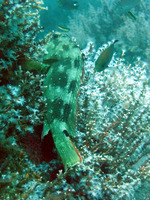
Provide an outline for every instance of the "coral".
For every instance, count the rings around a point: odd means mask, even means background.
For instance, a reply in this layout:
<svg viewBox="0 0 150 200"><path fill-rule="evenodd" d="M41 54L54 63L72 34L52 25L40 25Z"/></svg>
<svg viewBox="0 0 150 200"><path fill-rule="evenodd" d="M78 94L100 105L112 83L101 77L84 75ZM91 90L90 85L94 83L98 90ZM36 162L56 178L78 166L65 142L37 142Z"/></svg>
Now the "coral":
<svg viewBox="0 0 150 200"><path fill-rule="evenodd" d="M39 11L45 8L40 5L42 1L31 0L27 1L15 0L2 0L0 3L1 8L0 15L0 36L1 34L0 41L0 64L1 66L0 71L2 75L1 81L5 82L5 83L9 82L13 80L14 70L18 69L19 64L20 64L26 59L40 59L40 53L42 50L40 43L40 41L37 41L37 34L43 29L40 26L39 15Z"/></svg>
<svg viewBox="0 0 150 200"><path fill-rule="evenodd" d="M133 57L138 56L145 60L145 61L149 61L150 54L149 51L150 39L150 34L148 30L149 30L150 24L148 20L147 11L143 12L145 11L142 10L138 12L138 17L137 17L135 22L129 18L127 18L121 26L116 31L116 35L119 40L120 40L120 46L128 51L128 56L130 61L133 60L134 60Z"/></svg>
<svg viewBox="0 0 150 200"><path fill-rule="evenodd" d="M40 60L39 51L43 51L40 42L36 41L36 35L41 28L39 26L39 12L42 8L40 4L41 1L21 1L17 0L11 1L1 1L0 2L1 9L0 14L0 69L1 82L0 83L0 124L1 122L0 134L0 199L18 199L25 198L25 195L31 191L22 187L24 184L28 184L30 180L34 179L38 182L40 173L39 166L36 166L32 163L38 157L35 155L30 162L31 158L29 152L31 142L34 138L38 137L38 133L37 129L42 127L43 120L45 109L45 104L42 89L43 81L45 76L41 74L40 75L34 72L24 71L22 70L23 63L27 59ZM40 157L42 152L35 146L34 152ZM30 133L30 141L26 139ZM21 143L22 137L25 140ZM40 146L40 138L38 142Z"/></svg>
<svg viewBox="0 0 150 200"><path fill-rule="evenodd" d="M69 24L68 26L70 29L69 35L75 37L81 48L85 48L87 41L93 41L96 48L98 48L101 44L105 43L110 40L115 39L119 39L120 43L118 47L118 51L125 48L128 53L125 55L126 59L129 63L136 60L137 56L142 57L142 60L149 61L149 47L150 39L149 32L150 24L148 19L149 15L150 4L148 0L142 1L136 6L132 8L133 13L135 14L136 20L130 19L126 12L121 10L119 11L115 9L112 5L119 0L114 0L112 1L98 1L95 7L95 2L90 4L89 3L89 8L81 11L80 10L77 16L75 12L72 17L69 17ZM126 1L122 1L125 3L124 7L129 6L125 4ZM127 3L128 5L128 0Z"/></svg>
<svg viewBox="0 0 150 200"><path fill-rule="evenodd" d="M21 186L28 183L30 179L35 179L37 175L33 173L34 171L37 173L37 166L33 168L33 163L39 164L43 161L42 154L40 146L41 142L40 136L38 131L40 130L42 133L42 127L43 119L45 111L45 106L44 99L42 93L43 75L36 75L30 72L25 72L20 69L16 71L16 76L13 77L16 84L9 84L0 86L0 120L1 124L0 133L0 154L3 156L0 156L0 172L0 189L1 193L0 198L3 199L18 199L22 197L22 194L26 193L25 189ZM28 173L30 178L25 178Z"/></svg>
<svg viewBox="0 0 150 200"><path fill-rule="evenodd" d="M96 49L100 44L104 43L109 40L117 38L115 31L119 29L119 24L122 24L123 22L122 16L118 17L118 16L112 9L111 2L105 1L99 1L96 5L91 3L89 4L88 9L81 11L80 11L78 15L73 15L73 17L69 17L69 21L70 33L69 31L70 36L74 36L79 44L81 48L85 48L86 45L88 41L93 41L95 45Z"/></svg>
<svg viewBox="0 0 150 200"><path fill-rule="evenodd" d="M20 68L17 72L16 78L15 76L14 79L18 80L16 85L7 84L7 86L4 85L0 87L0 92L1 96L0 101L1 107L0 105L0 110L1 116L0 114L1 126L1 133L5 135L7 137L11 136L15 134L22 134L22 135L27 132L32 133L33 133L33 126L41 125L43 121L44 113L44 98L42 95L42 86L44 77L41 76L43 75L34 75L33 73L29 72L23 72ZM30 84L30 91L29 88L29 82Z"/></svg>
<svg viewBox="0 0 150 200"><path fill-rule="evenodd" d="M149 129L150 117L150 100L149 95L150 91L146 74L145 67L139 60L133 65L126 65L122 58L117 58L112 60L108 68L104 71L100 73L94 72L94 51L91 51L91 45L83 51L86 58L84 69L85 72L79 98L78 117L78 131L77 146L79 149L83 158L83 163L69 170L64 174L60 172L56 180L48 184L44 194L45 199L57 198L64 199L135 199L140 200L141 195L138 196L138 191L143 190L144 192L141 191L142 199L150 199L148 190L149 174L149 164L150 134Z"/></svg>
<svg viewBox="0 0 150 200"><path fill-rule="evenodd" d="M79 44L81 48L85 48L87 42L92 41L94 42L97 47L102 43L103 43L112 38L112 35L117 25L116 26L116 21L113 17L108 9L107 5L104 0L104 2L102 5L100 2L100 7L96 7L96 8L91 4L89 4L89 8L88 9L78 13L78 15L74 14L73 17L69 17L69 26L70 30L69 34L71 37L74 36ZM113 29L111 32L110 30L110 26L114 28ZM109 32L109 36L108 34Z"/></svg>

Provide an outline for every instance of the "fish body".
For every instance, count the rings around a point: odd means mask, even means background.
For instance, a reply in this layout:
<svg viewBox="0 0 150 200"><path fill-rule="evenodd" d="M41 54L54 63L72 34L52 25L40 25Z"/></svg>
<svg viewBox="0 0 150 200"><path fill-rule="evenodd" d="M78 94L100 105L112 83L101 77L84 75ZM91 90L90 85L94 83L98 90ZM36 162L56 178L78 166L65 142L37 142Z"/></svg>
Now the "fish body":
<svg viewBox="0 0 150 200"><path fill-rule="evenodd" d="M79 8L78 7L78 2L74 0L59 0L58 2L58 6L63 8L67 10L71 10Z"/></svg>
<svg viewBox="0 0 150 200"><path fill-rule="evenodd" d="M112 58L114 51L114 44L119 40L115 40L112 44L102 51L102 52L98 58L95 63L95 68L94 70L98 72L100 72L104 70L106 68L107 68Z"/></svg>
<svg viewBox="0 0 150 200"><path fill-rule="evenodd" d="M136 20L136 16L134 15L132 11L128 11L128 13L127 13L129 18L133 20Z"/></svg>
<svg viewBox="0 0 150 200"><path fill-rule="evenodd" d="M48 60L55 59L58 61L52 63L52 62L49 63L50 65L44 84L45 89L44 93L46 97L47 106L47 110L44 122L44 128L42 138L43 138L51 131L57 150L63 162L65 169L81 161L81 158L71 139L76 135L76 122L77 96L81 80L82 70L82 64L81 53L79 49L75 44L69 37L65 36L60 36L47 44L47 53L44 57L44 61L48 64Z"/></svg>
<svg viewBox="0 0 150 200"><path fill-rule="evenodd" d="M62 26L58 26L58 29L62 31L66 32L70 31L70 29L66 27Z"/></svg>

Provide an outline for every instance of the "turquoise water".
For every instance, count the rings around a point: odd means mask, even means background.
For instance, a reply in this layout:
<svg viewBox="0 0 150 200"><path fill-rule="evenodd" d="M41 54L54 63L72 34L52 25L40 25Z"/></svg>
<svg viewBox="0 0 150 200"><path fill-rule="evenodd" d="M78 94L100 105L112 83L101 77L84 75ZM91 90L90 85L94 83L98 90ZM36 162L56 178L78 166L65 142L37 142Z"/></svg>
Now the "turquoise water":
<svg viewBox="0 0 150 200"><path fill-rule="evenodd" d="M51 12L47 11L46 16L42 12L42 17L41 22L45 27L45 31L53 30L60 31L57 26L64 26L69 28L70 30L67 34L71 37L76 37L77 41L81 48L85 48L87 42L92 41L94 42L94 46L97 48L108 41L115 39L121 40L117 51L124 49L127 50L127 55L130 62L134 60L134 58L142 56L144 61L148 61L149 55L148 45L149 37L149 1L142 1L138 3L129 3L129 1L106 1L106 3L102 1L94 0L96 1L88 1L86 2L81 0L77 9L73 10L67 10L57 6L57 2L56 1L46 4ZM136 19L134 20L130 14L127 14L130 10ZM48 18L48 20L44 20L44 17Z"/></svg>
<svg viewBox="0 0 150 200"><path fill-rule="evenodd" d="M0 199L5 200L40 200L44 199L73 200L149 200L150 176L150 150L150 89L149 85L150 63L150 55L149 51L150 37L149 31L150 27L149 15L150 11L150 2L146 0L137 1L121 0L91 0L87 1L61 0L42 1L34 0L0 0L0 125Z"/></svg>

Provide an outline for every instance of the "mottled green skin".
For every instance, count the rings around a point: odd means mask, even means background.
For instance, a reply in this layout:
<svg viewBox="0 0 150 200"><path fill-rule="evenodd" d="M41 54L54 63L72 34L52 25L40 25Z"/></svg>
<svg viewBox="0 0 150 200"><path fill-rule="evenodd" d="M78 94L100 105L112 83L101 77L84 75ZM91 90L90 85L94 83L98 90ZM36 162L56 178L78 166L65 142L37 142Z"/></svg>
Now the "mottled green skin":
<svg viewBox="0 0 150 200"><path fill-rule="evenodd" d="M44 92L47 100L47 110L44 122L44 128L42 138L48 134L49 130L51 130L54 140L57 149L62 159L64 165L66 169L76 163L80 161L80 158L75 149L71 141L69 136L76 136L76 118L77 100L77 96L81 80L82 70L82 66L81 53L79 49L74 42L73 42L66 36L62 36L57 38L50 41L46 46L47 52L44 57L44 61L48 64L48 61L52 59L52 58L57 60L56 62L50 63L49 72L48 70L47 76L44 83L45 88Z"/></svg>
<svg viewBox="0 0 150 200"><path fill-rule="evenodd" d="M23 69L36 70L40 73L46 73L47 75L44 82L44 93L46 97L47 105L47 111L45 116L43 133L42 135L42 139L51 131L57 150L61 158L64 165L65 169L72 166L81 161L81 158L78 151L69 137L73 138L76 134L76 119L77 101L83 68L82 64L81 53L75 42L74 42L68 37L55 34L50 34L50 37L45 47L47 51L43 57L43 63L38 63L40 62L30 60L26 60L23 64Z"/></svg>

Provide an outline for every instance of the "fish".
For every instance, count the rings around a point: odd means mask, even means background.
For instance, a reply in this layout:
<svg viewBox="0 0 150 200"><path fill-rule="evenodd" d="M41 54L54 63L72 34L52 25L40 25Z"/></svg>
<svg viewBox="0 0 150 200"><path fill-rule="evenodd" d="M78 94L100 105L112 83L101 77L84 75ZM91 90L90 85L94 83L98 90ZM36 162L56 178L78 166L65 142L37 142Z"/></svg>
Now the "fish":
<svg viewBox="0 0 150 200"><path fill-rule="evenodd" d="M128 13L127 13L129 18L133 20L136 20L136 16L134 15L132 11L128 11Z"/></svg>
<svg viewBox="0 0 150 200"><path fill-rule="evenodd" d="M83 160L78 150L73 141L76 135L76 119L78 100L79 91L82 77L83 77L83 63L81 51L75 41L71 40L69 36L52 32L46 36L44 50L45 48L45 52L43 56L43 61L41 62L28 59L22 65L24 70L34 70L40 73L44 73L46 76L43 87L44 89L43 93L46 99L46 112L44 120L42 136L41 137L41 146L43 154L45 161L50 161L51 157L52 149L52 137L58 153L60 156L65 170L77 164Z"/></svg>
<svg viewBox="0 0 150 200"><path fill-rule="evenodd" d="M118 40L115 40L111 45L104 49L100 55L99 56L95 63L95 66L94 70L98 72L100 72L107 68L112 58L114 51L114 45L117 41L118 43Z"/></svg>
<svg viewBox="0 0 150 200"><path fill-rule="evenodd" d="M66 32L70 31L70 29L66 27L62 26L58 26L58 30L59 29L62 31Z"/></svg>
<svg viewBox="0 0 150 200"><path fill-rule="evenodd" d="M42 136L42 141L50 133L51 133L58 153L60 156L64 165L65 170L81 161L82 159L79 152L73 143L73 139L76 135L76 120L77 104L78 94L80 86L83 69L82 59L80 50L78 46L67 36L62 35L54 39L53 36L51 42L48 42L46 47L47 53L43 56L46 63L49 67L44 83L44 94L46 98L47 108L44 121L44 126Z"/></svg>
<svg viewBox="0 0 150 200"><path fill-rule="evenodd" d="M77 1L73 0L59 0L58 2L58 6L64 8L62 9L71 10L77 9L79 5Z"/></svg>

